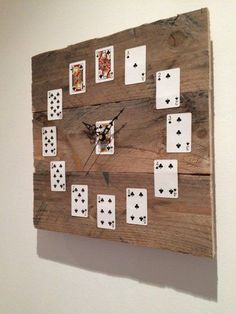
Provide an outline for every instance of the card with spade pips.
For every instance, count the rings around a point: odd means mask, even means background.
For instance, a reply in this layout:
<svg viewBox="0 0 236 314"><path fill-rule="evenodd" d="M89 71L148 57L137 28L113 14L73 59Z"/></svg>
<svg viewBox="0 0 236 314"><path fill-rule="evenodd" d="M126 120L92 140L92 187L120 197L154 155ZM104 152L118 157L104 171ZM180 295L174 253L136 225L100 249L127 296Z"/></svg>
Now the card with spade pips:
<svg viewBox="0 0 236 314"><path fill-rule="evenodd" d="M72 216L81 217L88 217L88 186L86 185L71 185L71 214Z"/></svg>
<svg viewBox="0 0 236 314"><path fill-rule="evenodd" d="M51 191L55 191L62 192L66 191L66 185L65 166L65 161L51 161L50 164L50 168L51 186Z"/></svg>
<svg viewBox="0 0 236 314"><path fill-rule="evenodd" d="M114 230L116 227L116 223L115 204L115 195L111 195L99 194L97 196L97 227L100 228L109 229Z"/></svg>
<svg viewBox="0 0 236 314"><path fill-rule="evenodd" d="M126 191L126 222L130 224L145 225L147 225L148 221L147 212L147 191L146 189L138 188L127 188Z"/></svg>
<svg viewBox="0 0 236 314"><path fill-rule="evenodd" d="M144 46L140 46L128 49L125 50L125 85L135 84L140 83L142 83L146 81L146 45L142 45Z"/></svg>
<svg viewBox="0 0 236 314"><path fill-rule="evenodd" d="M63 115L62 114L62 89L56 89L52 90L49 90L47 93L47 114L48 120L57 120L62 119Z"/></svg>
<svg viewBox="0 0 236 314"><path fill-rule="evenodd" d="M154 185L155 197L166 198L178 198L178 161L176 160L154 160Z"/></svg>
<svg viewBox="0 0 236 314"><path fill-rule="evenodd" d="M192 114L190 113L180 113L176 114L168 114L167 117L166 121L167 127L167 152L174 153L187 153L191 152L192 132Z"/></svg>
<svg viewBox="0 0 236 314"><path fill-rule="evenodd" d="M56 126L51 126L53 127L43 127L42 130L42 155L46 157L47 156L56 156L57 154L57 141Z"/></svg>
<svg viewBox="0 0 236 314"><path fill-rule="evenodd" d="M156 73L156 109L162 109L175 107L179 107L180 105L180 68L173 68L175 69L171 69L162 71Z"/></svg>

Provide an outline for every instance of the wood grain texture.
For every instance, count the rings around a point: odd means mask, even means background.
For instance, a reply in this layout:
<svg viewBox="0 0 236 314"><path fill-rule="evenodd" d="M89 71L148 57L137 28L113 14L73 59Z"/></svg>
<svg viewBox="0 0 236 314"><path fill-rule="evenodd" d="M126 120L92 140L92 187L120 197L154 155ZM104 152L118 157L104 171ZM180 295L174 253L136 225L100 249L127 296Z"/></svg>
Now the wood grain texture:
<svg viewBox="0 0 236 314"><path fill-rule="evenodd" d="M51 121L47 121L47 113L35 113L33 122L34 128L34 156L36 172L48 171L49 163L50 160L66 160L66 167L67 171L77 171L88 170L98 155L94 153L84 169L86 160L94 146L84 132L86 129L82 122L94 123L103 120L105 115L109 120L114 116L124 107L126 109L115 123L115 155L100 155L90 171L125 172L153 172L153 160L160 158L175 158L179 160L179 169L180 173L201 174L210 174L209 137L208 92L199 92L182 94L182 102L180 107L176 108L174 112L192 112L193 121L192 128L192 153L166 153L166 116L169 110L156 110L154 101L144 99L126 102L121 102L113 104L107 104L96 106L81 107L64 110L63 116L63 120ZM57 125L58 147L58 153L57 157L49 158L42 157L41 146L41 128L48 125Z"/></svg>
<svg viewBox="0 0 236 314"><path fill-rule="evenodd" d="M207 8L144 25L102 38L94 39L58 50L43 53L32 58L32 100L33 122L34 158L35 173L34 178L34 224L36 228L100 238L203 256L213 257L215 252L214 188L213 101L213 80L212 51L209 33L209 17ZM166 154L166 114L191 111L193 120L192 129L192 153ZM108 120L115 116L122 108L126 108L115 125L115 155L97 157L94 153L88 164L84 167L85 162L94 145L84 132L85 128L82 122L94 123L100 120ZM181 67L181 106L178 108L155 110L155 72L175 67ZM154 197L153 159L178 159L179 173L179 199L162 199ZM148 188L148 226L126 225L125 191L127 187ZM124 81L125 49L135 47L140 45L147 45L147 79L145 83L125 86ZM114 44L115 54L115 80L95 85L95 49ZM100 193L116 195L116 231L96 228L96 196ZM70 213L70 184L89 184L89 218L72 217ZM69 96L69 63L86 59L87 75L87 93ZM51 160L65 160L66 164L67 192L50 192L49 164ZM47 121L47 90L63 88L63 120ZM42 157L41 127L53 125L57 126L58 148L58 157ZM85 175L89 168L89 174Z"/></svg>
<svg viewBox="0 0 236 314"><path fill-rule="evenodd" d="M32 86L33 111L37 112L46 110L47 98L47 90L58 88L59 85L63 90L63 108L67 108L97 104L107 103L145 98L151 98L155 97L155 72L162 70L177 67L181 67L181 92L190 92L209 89L209 41L207 11L203 9L176 17L144 25L102 38L96 39L70 46L66 48L41 54L32 58L33 81ZM145 84L137 84L125 86L124 82L124 57L125 49L134 47L145 44L147 47L147 79ZM114 44L115 64L115 80L100 84L95 84L95 49L108 46ZM69 93L68 79L69 73L69 63L73 62L86 59L87 75L87 89L86 93L72 96Z"/></svg>
<svg viewBox="0 0 236 314"><path fill-rule="evenodd" d="M34 218L34 223L36 228L65 232L74 233L81 235L108 239L151 247L162 248L195 255L212 256L212 229L211 208L210 181L209 176L185 175L180 175L179 180L179 188L180 194L178 199L159 199L154 197L153 182L153 175L144 173L140 174L127 173L123 174L115 173L110 173L106 176L102 173L91 173L86 176L86 173L67 173L67 192L58 192L52 193L50 190L50 181L49 174L34 174L34 188L35 198L34 209L35 213ZM127 187L148 188L148 226L138 226L126 224L126 206L125 193ZM96 194L112 194L116 195L116 228L114 231L96 228ZM72 217L70 213L70 188L71 184L87 184L89 187L89 218L84 218Z"/></svg>

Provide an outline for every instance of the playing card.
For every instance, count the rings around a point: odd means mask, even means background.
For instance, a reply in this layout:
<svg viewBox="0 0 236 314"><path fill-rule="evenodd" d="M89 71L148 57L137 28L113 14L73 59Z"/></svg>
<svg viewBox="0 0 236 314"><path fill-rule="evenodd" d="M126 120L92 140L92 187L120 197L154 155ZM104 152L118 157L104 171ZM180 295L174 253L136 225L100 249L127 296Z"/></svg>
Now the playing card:
<svg viewBox="0 0 236 314"><path fill-rule="evenodd" d="M42 130L42 155L46 157L47 156L56 156L57 154L57 141L56 130L56 126L52 126L54 127L43 127Z"/></svg>
<svg viewBox="0 0 236 314"><path fill-rule="evenodd" d="M47 112L48 120L57 120L62 119L62 89L56 89L52 90L49 90L47 93Z"/></svg>
<svg viewBox="0 0 236 314"><path fill-rule="evenodd" d="M69 87L70 95L82 93L86 92L86 63L85 59L80 61L69 64Z"/></svg>
<svg viewBox="0 0 236 314"><path fill-rule="evenodd" d="M65 161L51 161L50 164L51 185L51 191L66 191L66 187L65 168Z"/></svg>
<svg viewBox="0 0 236 314"><path fill-rule="evenodd" d="M146 46L144 45L142 46L141 46L125 50L125 85L140 83L145 82L146 80Z"/></svg>
<svg viewBox="0 0 236 314"><path fill-rule="evenodd" d="M96 122L96 127L97 133L100 135L97 135L96 146L96 154L105 154L109 155L114 154L114 120L111 126L110 124L111 120L108 121L100 121ZM107 126L107 130L106 128Z"/></svg>
<svg viewBox="0 0 236 314"><path fill-rule="evenodd" d="M130 224L147 225L147 191L146 189L134 188L127 188L126 191L126 222Z"/></svg>
<svg viewBox="0 0 236 314"><path fill-rule="evenodd" d="M156 73L156 109L161 109L165 108L178 107L180 106L180 68L173 68L175 69L164 70L166 71L161 71Z"/></svg>
<svg viewBox="0 0 236 314"><path fill-rule="evenodd" d="M155 197L168 198L178 198L178 161L176 160L154 160L154 181Z"/></svg>
<svg viewBox="0 0 236 314"><path fill-rule="evenodd" d="M96 50L95 53L95 79L96 83L104 82L109 81L114 79L114 49L113 45L108 47L102 48Z"/></svg>
<svg viewBox="0 0 236 314"><path fill-rule="evenodd" d="M191 152L192 122L192 114L190 113L180 113L178 114L168 114L167 117L167 152L174 152L172 153L181 152Z"/></svg>
<svg viewBox="0 0 236 314"><path fill-rule="evenodd" d="M71 214L72 216L83 217L88 217L88 186L86 185L71 185Z"/></svg>
<svg viewBox="0 0 236 314"><path fill-rule="evenodd" d="M99 228L112 229L114 230L116 226L115 215L115 195L110 195L98 194L97 197L97 227Z"/></svg>

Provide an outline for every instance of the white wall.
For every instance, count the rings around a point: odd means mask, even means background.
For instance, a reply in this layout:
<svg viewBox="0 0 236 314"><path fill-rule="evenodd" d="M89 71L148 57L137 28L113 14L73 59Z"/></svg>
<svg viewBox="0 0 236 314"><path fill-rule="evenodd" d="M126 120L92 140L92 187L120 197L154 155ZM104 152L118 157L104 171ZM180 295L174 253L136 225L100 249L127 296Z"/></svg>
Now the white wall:
<svg viewBox="0 0 236 314"><path fill-rule="evenodd" d="M0 0L0 166L0 314L70 314L74 313L91 314L116 314L209 313L231 314L236 313L236 204L235 191L236 169L235 165L236 157L236 121L235 117L236 109L236 53L236 1L166 0L138 0L134 1L120 0L93 1L89 0L52 1ZM100 240L84 238L70 235L34 230L32 222L32 184L33 162L32 158L31 91L31 56L46 51L60 48L92 38L107 35L124 29L200 8L206 6L210 8L212 37L214 42L215 72L215 134L216 156L216 185L218 261L157 250L153 250Z"/></svg>

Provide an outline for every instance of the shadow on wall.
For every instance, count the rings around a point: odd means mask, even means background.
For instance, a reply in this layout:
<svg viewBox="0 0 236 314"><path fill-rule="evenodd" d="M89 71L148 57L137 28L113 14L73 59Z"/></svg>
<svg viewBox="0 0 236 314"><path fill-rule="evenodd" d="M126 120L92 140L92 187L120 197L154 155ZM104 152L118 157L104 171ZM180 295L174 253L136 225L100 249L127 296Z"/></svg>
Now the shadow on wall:
<svg viewBox="0 0 236 314"><path fill-rule="evenodd" d="M113 276L124 277L144 283L160 287L166 287L175 289L179 291L210 300L217 300L217 262L214 260L155 249L141 247L105 240L81 237L74 235L45 231L37 230L37 252L40 258L48 259L56 262L70 265L91 271L107 274Z"/></svg>

